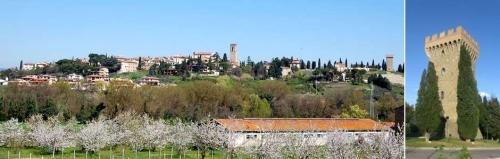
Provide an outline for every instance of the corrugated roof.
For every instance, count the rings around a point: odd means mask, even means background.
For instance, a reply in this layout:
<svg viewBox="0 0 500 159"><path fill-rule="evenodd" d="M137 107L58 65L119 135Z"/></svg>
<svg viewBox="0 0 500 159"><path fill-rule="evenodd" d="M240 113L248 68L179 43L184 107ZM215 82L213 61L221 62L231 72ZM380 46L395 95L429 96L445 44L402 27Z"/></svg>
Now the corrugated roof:
<svg viewBox="0 0 500 159"><path fill-rule="evenodd" d="M351 119L329 118L245 118L243 119L216 119L215 121L220 124L227 129L231 131L248 132L272 131L285 132L309 132L313 131L320 132L326 132L335 130L350 131L378 131L390 128L388 126L370 119Z"/></svg>

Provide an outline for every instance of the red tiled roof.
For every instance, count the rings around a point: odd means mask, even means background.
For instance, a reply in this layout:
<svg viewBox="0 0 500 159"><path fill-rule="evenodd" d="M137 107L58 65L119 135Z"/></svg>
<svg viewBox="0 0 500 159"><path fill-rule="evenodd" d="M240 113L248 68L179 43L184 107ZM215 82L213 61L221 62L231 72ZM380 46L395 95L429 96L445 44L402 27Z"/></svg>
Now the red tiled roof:
<svg viewBox="0 0 500 159"><path fill-rule="evenodd" d="M351 119L329 118L245 118L243 119L216 119L215 121L220 124L227 129L231 131L249 132L270 131L278 131L282 132L284 131L288 132L292 131L303 132L309 131L326 132L335 130L350 131L378 131L390 128L389 127L373 120L369 119Z"/></svg>

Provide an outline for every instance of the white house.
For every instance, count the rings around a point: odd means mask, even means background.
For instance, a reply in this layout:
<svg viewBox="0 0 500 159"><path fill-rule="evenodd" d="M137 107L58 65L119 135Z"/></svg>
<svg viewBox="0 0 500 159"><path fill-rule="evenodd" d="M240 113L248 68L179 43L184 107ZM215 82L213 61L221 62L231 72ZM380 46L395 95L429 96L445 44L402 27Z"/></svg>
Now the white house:
<svg viewBox="0 0 500 159"><path fill-rule="evenodd" d="M347 137L349 141L360 141L358 140L370 141L370 135L375 134L388 135L390 127L385 124L369 119L359 119L323 118L246 118L242 119L216 119L215 121L227 130L231 132L229 145L236 147L241 147L252 146L257 144L264 139L269 138L269 136L284 136L292 134L295 135L301 135L306 138L312 139L309 144L318 146L327 144L329 138L333 135L341 135Z"/></svg>
<svg viewBox="0 0 500 159"><path fill-rule="evenodd" d="M0 79L0 85L8 85L8 77L7 77L4 79L6 80Z"/></svg>
<svg viewBox="0 0 500 159"><path fill-rule="evenodd" d="M137 67L139 66L139 62L135 60L126 60L121 62L120 63L120 70L118 72L120 73L133 72L137 71Z"/></svg>

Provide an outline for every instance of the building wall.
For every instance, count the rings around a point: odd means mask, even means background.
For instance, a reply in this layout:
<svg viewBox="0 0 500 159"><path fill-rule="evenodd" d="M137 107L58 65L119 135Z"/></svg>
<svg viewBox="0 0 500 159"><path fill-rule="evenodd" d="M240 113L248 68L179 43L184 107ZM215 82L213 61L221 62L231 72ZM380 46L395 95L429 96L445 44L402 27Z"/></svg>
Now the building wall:
<svg viewBox="0 0 500 159"><path fill-rule="evenodd" d="M138 63L139 62L122 62L121 65L119 72L119 73L132 72L133 72L137 71Z"/></svg>
<svg viewBox="0 0 500 159"><path fill-rule="evenodd" d="M237 53L237 44L230 44L230 61L233 66L239 66L239 63Z"/></svg>
<svg viewBox="0 0 500 159"><path fill-rule="evenodd" d="M386 61L387 71L393 71L393 57L394 56L390 55L386 57Z"/></svg>
<svg viewBox="0 0 500 159"><path fill-rule="evenodd" d="M285 132L281 133L271 133L249 132L240 132L234 133L230 135L230 141L229 145L233 147L242 147L255 146L259 144L263 140L268 139L270 135L278 136L278 139L288 139L284 136L292 134L295 135L300 135L304 137L308 136L307 137L312 139L308 144L317 146L321 146L327 144L332 135L336 136L341 135L349 139L348 141L354 142L362 138L364 141L369 142L375 140L370 138L370 134L383 134L388 137L389 133L390 132L384 131L380 132L322 132L288 133Z"/></svg>

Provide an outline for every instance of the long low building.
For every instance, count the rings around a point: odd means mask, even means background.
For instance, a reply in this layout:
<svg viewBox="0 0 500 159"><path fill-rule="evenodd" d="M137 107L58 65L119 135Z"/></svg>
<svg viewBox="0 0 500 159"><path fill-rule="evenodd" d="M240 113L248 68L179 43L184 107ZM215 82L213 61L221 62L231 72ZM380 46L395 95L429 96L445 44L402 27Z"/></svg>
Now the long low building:
<svg viewBox="0 0 500 159"><path fill-rule="evenodd" d="M245 118L243 119L216 119L215 122L219 124L227 130L232 132L230 137L231 145L235 147L242 147L256 145L268 136L275 135L273 136L280 135L285 136L291 134L300 135L307 138L313 138L313 145L326 145L330 135L342 135L352 141L363 139L364 140L369 140L369 134L387 134L390 127L386 124L369 119L361 119L321 118Z"/></svg>

